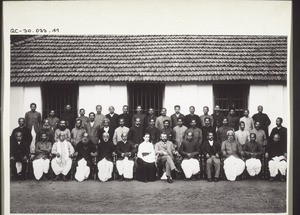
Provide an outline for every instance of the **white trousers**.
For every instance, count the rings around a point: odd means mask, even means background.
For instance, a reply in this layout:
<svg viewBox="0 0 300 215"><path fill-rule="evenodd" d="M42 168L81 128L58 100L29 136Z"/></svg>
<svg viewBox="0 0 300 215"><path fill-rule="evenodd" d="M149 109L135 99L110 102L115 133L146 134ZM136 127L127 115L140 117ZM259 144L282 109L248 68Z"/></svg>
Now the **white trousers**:
<svg viewBox="0 0 300 215"><path fill-rule="evenodd" d="M123 178L132 179L133 177L133 170L134 162L133 160L129 160L126 156L123 160L118 160L116 161L116 165L119 175L123 175L125 177Z"/></svg>
<svg viewBox="0 0 300 215"><path fill-rule="evenodd" d="M232 156L230 156L224 160L224 170L226 177L229 181L235 181L236 177L243 173L243 172L245 168L245 163L242 159L238 158L235 157L231 155Z"/></svg>
<svg viewBox="0 0 300 215"><path fill-rule="evenodd" d="M22 163L21 162L17 162L15 163L16 169L17 174L21 173L22 169Z"/></svg>
<svg viewBox="0 0 300 215"><path fill-rule="evenodd" d="M189 158L191 159L184 159L181 164L181 166L185 175L186 178L191 178L192 175L197 174L200 170L200 166L198 160L193 158Z"/></svg>
<svg viewBox="0 0 300 215"><path fill-rule="evenodd" d="M111 178L112 176L113 167L113 163L110 161L106 160L106 158L103 158L102 160L98 162L97 167L98 165L98 177L100 181L104 182Z"/></svg>
<svg viewBox="0 0 300 215"><path fill-rule="evenodd" d="M60 164L56 158L54 158L53 160L52 158L51 165L52 169L55 174L55 175L64 174L62 175L67 175L70 170L72 166L72 159L68 159L65 164L65 165Z"/></svg>
<svg viewBox="0 0 300 215"><path fill-rule="evenodd" d="M247 160L246 161L246 169L250 176L254 176L259 174L261 170L262 165L260 160L255 158L251 158Z"/></svg>
<svg viewBox="0 0 300 215"><path fill-rule="evenodd" d="M271 177L275 177L278 173L278 170L281 174L282 175L286 175L287 164L286 160L284 156L275 156L277 157L273 157L268 163L270 174Z"/></svg>
<svg viewBox="0 0 300 215"><path fill-rule="evenodd" d="M34 175L37 180L39 180L43 175L43 173L48 173L50 161L51 160L47 159L39 158L41 159L37 159L32 162L33 170Z"/></svg>
<svg viewBox="0 0 300 215"><path fill-rule="evenodd" d="M76 180L80 181L80 182L88 178L90 173L90 168L91 167L87 166L87 162L83 157L82 159L78 161L78 167L77 165L75 176L74 176Z"/></svg>

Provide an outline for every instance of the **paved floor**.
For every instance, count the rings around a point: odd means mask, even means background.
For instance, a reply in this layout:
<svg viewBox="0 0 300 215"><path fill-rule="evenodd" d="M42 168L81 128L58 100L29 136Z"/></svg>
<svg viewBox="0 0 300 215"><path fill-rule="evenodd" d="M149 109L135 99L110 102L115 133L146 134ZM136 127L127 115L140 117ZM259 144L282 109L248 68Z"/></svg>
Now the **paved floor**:
<svg viewBox="0 0 300 215"><path fill-rule="evenodd" d="M17 181L11 182L11 213L120 213L234 213L282 213L286 211L286 183L282 182L275 182L271 183L267 181L253 180L248 180L231 182L227 181L213 182L210 183L204 180L196 181L175 181L171 185L162 180L153 182L144 183L136 181L125 182L111 181L103 183L104 182L90 180L82 182L72 181L65 182L61 181L39 181L29 180L27 181Z"/></svg>

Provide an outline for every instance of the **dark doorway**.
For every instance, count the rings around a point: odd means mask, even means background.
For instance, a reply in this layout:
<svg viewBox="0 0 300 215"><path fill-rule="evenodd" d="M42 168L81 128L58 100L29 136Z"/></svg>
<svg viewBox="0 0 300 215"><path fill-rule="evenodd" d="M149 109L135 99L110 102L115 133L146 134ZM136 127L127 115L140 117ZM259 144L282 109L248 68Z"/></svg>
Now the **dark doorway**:
<svg viewBox="0 0 300 215"><path fill-rule="evenodd" d="M77 109L78 93L79 89L78 84L69 83L57 84L49 83L51 84L44 84L42 87L42 92L43 114L43 118L47 118L50 111L50 110L54 110L58 118L61 118L61 116L64 111L64 109L65 105L70 104L72 108L72 110L76 115L77 117Z"/></svg>
<svg viewBox="0 0 300 215"><path fill-rule="evenodd" d="M154 108L155 114L157 116L159 116L163 103L163 98L165 86L164 84L155 84L143 83L140 83L136 84L129 84L127 85L128 93L128 99L129 109L131 113L135 113L135 110L138 105L142 105L143 113L147 113L148 108Z"/></svg>
<svg viewBox="0 0 300 215"><path fill-rule="evenodd" d="M227 115L230 108L234 108L237 116L242 118L243 114L243 110L248 108L249 85L233 84L222 84L218 85L214 85L213 87L214 93L214 103L215 105L219 105L220 107L221 112L222 112Z"/></svg>

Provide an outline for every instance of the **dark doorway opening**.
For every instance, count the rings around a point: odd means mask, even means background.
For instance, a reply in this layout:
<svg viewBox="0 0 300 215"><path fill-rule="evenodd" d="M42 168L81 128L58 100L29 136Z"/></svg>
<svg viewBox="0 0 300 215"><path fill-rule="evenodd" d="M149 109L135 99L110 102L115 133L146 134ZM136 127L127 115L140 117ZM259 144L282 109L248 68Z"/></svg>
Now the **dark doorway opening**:
<svg viewBox="0 0 300 215"><path fill-rule="evenodd" d="M161 109L163 105L163 98L165 86L164 84L139 83L134 83L136 84L129 84L127 85L128 93L128 101L130 113L135 113L136 107L141 104L143 111L143 113L147 113L148 108L154 108L155 114L157 116L161 115L160 114Z"/></svg>

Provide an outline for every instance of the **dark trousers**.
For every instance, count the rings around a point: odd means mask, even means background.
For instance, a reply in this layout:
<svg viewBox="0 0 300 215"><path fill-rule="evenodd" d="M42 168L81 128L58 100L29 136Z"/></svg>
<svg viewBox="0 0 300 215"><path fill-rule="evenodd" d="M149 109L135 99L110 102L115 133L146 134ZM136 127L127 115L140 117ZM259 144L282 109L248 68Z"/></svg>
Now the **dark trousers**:
<svg viewBox="0 0 300 215"><path fill-rule="evenodd" d="M154 181L156 178L156 172L157 170L154 162L152 163L148 163L139 158L138 157L137 162L138 166L137 167L136 174L137 180L142 181Z"/></svg>

